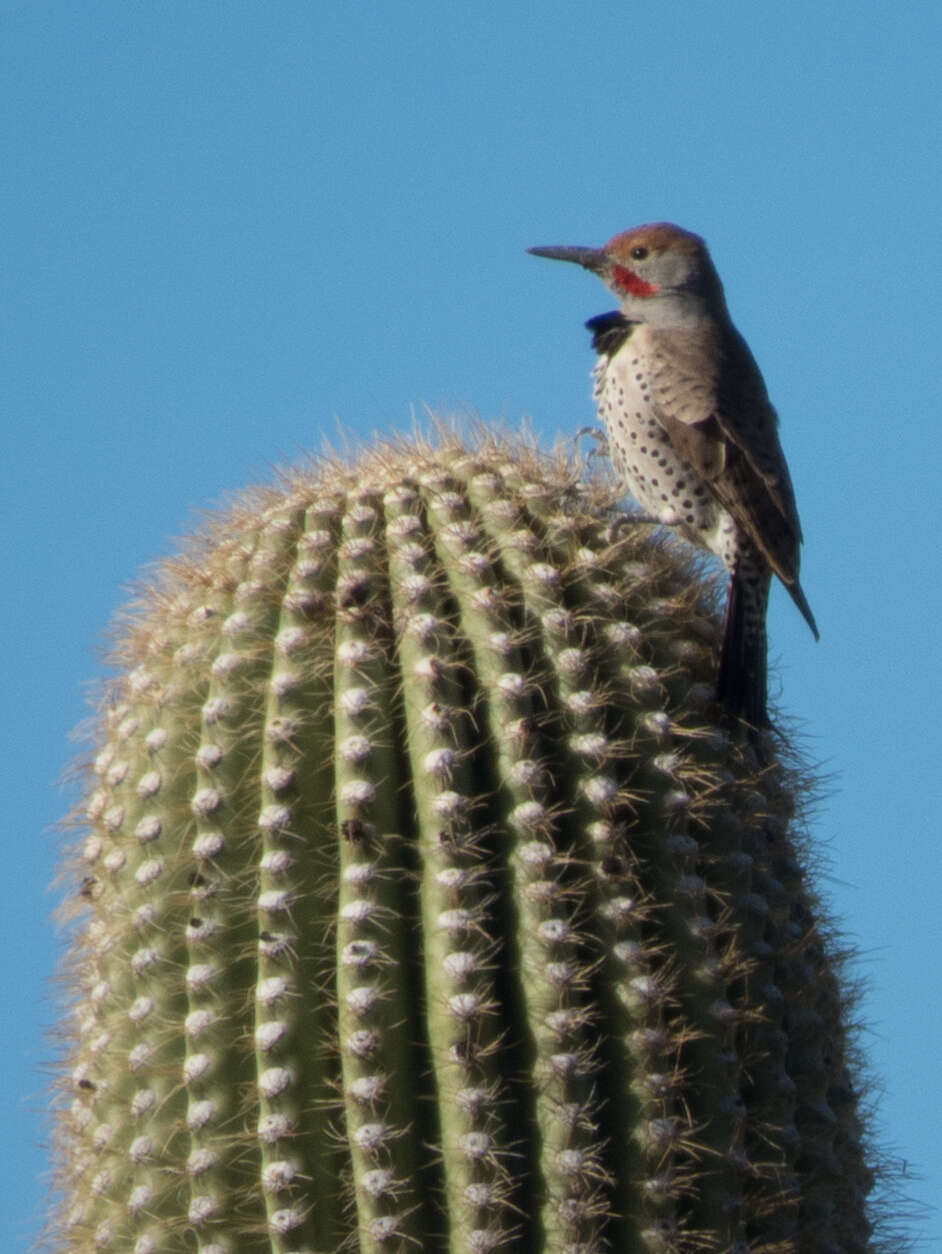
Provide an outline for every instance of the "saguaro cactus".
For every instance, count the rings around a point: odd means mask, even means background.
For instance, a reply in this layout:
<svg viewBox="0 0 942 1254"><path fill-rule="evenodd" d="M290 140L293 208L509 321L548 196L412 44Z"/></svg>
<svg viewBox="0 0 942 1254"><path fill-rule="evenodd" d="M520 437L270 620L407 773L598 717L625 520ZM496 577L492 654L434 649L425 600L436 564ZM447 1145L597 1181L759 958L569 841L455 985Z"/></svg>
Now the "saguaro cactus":
<svg viewBox="0 0 942 1254"><path fill-rule="evenodd" d="M328 1254L647 1251L863 1251L873 1247L864 1202L870 1187L835 966L791 836L795 781L781 765L763 768L710 720L718 633L708 594L673 545L613 513L613 490L522 443L486 437L470 448L445 435L438 444L377 448L352 465L325 462L242 500L157 572L121 625L113 653L122 672L103 701L72 899L80 911L64 976L71 995L57 1136L61 1203L51 1242L60 1251Z"/></svg>

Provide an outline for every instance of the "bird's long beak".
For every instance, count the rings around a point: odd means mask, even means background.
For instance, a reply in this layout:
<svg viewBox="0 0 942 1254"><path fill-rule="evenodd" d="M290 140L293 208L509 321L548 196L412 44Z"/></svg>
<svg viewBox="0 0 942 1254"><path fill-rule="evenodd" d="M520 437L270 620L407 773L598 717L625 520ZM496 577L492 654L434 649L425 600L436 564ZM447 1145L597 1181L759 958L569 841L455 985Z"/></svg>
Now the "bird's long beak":
<svg viewBox="0 0 942 1254"><path fill-rule="evenodd" d="M603 270L606 262L606 255L604 250L577 246L550 246L548 247L534 247L527 250L532 255L576 263L597 274Z"/></svg>

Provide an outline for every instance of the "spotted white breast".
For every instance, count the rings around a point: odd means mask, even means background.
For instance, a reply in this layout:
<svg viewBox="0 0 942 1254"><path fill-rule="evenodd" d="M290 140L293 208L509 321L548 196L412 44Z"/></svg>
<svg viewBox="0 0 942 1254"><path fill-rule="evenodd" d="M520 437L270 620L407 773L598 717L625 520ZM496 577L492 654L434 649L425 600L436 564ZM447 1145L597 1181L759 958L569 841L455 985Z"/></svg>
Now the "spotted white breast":
<svg viewBox="0 0 942 1254"><path fill-rule="evenodd" d="M600 418L607 434L612 461L626 488L648 514L677 529L691 542L716 554L731 571L739 550L739 530L726 510L719 504L702 478L677 454L652 402L646 368L647 326L635 325L618 345L599 343L600 353L594 372L594 394Z"/></svg>

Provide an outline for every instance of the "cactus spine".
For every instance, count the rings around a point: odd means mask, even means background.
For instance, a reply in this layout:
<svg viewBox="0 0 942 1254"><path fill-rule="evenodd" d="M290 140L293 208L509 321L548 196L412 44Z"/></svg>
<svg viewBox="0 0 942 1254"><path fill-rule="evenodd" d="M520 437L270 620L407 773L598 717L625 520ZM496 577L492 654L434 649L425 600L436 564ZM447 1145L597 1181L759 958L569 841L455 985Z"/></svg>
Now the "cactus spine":
<svg viewBox="0 0 942 1254"><path fill-rule="evenodd" d="M864 1201L871 1185L848 1063L841 989L789 831L793 782L781 766L762 771L708 719L718 632L702 587L674 550L637 524L612 527L613 490L522 444L486 437L469 449L446 435L437 449L421 443L373 450L352 467L327 462L243 501L203 533L144 590L119 633L114 656L123 673L104 700L77 870L80 916L64 974L72 996L57 1134L61 1204L51 1242L60 1251L330 1254L334 1251L587 1254L608 1250L797 1252L874 1249Z"/></svg>

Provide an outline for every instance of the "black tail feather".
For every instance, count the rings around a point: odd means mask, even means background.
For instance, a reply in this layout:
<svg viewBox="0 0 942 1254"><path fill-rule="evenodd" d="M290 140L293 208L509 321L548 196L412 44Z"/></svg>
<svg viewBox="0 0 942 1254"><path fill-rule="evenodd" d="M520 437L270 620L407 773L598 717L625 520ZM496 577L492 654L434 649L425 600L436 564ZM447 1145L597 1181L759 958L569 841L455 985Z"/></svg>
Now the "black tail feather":
<svg viewBox="0 0 942 1254"><path fill-rule="evenodd" d="M797 579L793 582L785 585L794 602L804 617L810 628L816 641L820 640L820 634L813 613Z"/></svg>
<svg viewBox="0 0 942 1254"><path fill-rule="evenodd" d="M756 733L770 726L767 707L767 642L765 624L765 597L756 597L754 587L750 594L746 591L741 576L733 575L729 582L722 649L717 684L717 699L732 716L745 722Z"/></svg>

